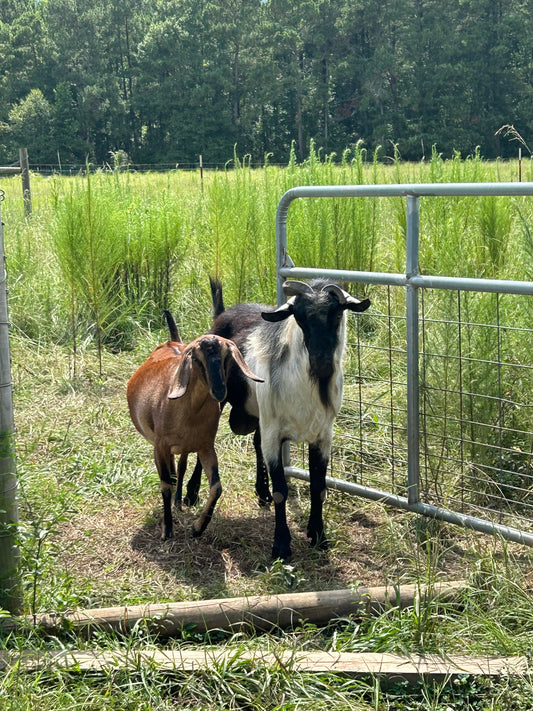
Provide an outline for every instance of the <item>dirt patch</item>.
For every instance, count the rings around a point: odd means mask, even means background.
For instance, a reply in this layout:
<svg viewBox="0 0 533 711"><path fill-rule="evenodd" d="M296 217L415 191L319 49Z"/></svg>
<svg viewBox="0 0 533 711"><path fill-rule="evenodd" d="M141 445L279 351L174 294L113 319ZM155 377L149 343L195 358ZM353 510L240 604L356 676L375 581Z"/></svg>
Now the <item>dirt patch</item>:
<svg viewBox="0 0 533 711"><path fill-rule="evenodd" d="M405 580L417 564L408 550L402 555L400 542L395 539L390 556L387 552L387 515L378 507L371 510L354 510L355 504L337 496L326 506L326 525L332 544L330 550L323 552L310 548L305 532L305 511L299 495L305 496L305 487L298 487L289 507L289 523L292 535L293 558L290 568L272 567L270 557L274 525L273 510L259 508L256 503L228 497L222 500L209 527L200 539L193 538L190 531L195 511L174 512L175 532L172 541L160 541L160 504L157 498L146 508L124 501L91 513L78 515L63 525L60 534L61 565L81 586L90 585L92 593L103 604L124 604L141 599L160 600L202 599L293 590L297 591L343 588L356 584L368 586L381 585L390 580ZM455 546L456 550L437 563L440 577L460 577L462 548Z"/></svg>

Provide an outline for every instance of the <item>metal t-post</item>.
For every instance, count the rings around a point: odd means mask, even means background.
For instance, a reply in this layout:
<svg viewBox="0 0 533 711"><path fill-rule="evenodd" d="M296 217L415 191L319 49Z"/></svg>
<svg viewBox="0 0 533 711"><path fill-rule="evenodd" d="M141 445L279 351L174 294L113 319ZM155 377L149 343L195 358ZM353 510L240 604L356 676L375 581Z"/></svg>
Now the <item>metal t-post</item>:
<svg viewBox="0 0 533 711"><path fill-rule="evenodd" d="M18 570L19 557L15 537L18 520L17 491L17 484L14 449L14 424L9 339L5 260L3 233L3 224L0 210L0 607L12 613L19 613L21 605L21 591ZM4 196L0 190L0 207Z"/></svg>

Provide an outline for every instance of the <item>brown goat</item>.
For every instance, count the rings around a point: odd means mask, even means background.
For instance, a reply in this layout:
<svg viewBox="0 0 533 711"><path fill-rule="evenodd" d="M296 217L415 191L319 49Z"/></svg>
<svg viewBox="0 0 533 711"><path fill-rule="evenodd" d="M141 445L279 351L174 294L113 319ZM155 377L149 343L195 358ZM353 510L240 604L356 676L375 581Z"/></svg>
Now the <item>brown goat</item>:
<svg viewBox="0 0 533 711"><path fill-rule="evenodd" d="M128 381L126 394L131 418L138 431L153 445L156 466L159 473L163 505L162 539L171 538L173 533L171 505L173 480L177 482L175 505L181 509L182 486L188 454L196 451L209 481L209 495L206 503L192 527L192 534L196 537L202 534L211 519L218 499L222 492L214 443L221 412L221 402L227 397L226 380L234 362L245 376L259 382L263 381L251 372L233 341L214 335L203 335L187 345L179 341L169 341L157 347ZM175 457L181 454L176 478ZM171 327L171 336L179 336Z"/></svg>

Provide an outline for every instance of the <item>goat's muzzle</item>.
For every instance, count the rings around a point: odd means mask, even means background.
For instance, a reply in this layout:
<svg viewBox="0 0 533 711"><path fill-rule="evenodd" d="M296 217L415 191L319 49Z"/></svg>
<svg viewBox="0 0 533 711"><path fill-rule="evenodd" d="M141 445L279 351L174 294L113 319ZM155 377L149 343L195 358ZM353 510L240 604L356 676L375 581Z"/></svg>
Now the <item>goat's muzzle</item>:
<svg viewBox="0 0 533 711"><path fill-rule="evenodd" d="M221 402L226 399L227 391L225 381L220 382L213 385L212 382L209 390L210 394L216 401Z"/></svg>

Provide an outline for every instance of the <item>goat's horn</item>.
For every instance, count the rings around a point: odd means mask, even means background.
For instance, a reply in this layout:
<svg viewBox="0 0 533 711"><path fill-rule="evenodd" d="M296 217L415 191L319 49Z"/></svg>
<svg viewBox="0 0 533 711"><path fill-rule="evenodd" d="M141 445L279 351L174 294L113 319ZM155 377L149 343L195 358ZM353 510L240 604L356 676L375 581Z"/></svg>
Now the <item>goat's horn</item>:
<svg viewBox="0 0 533 711"><path fill-rule="evenodd" d="M313 293L313 290L307 283L299 281L293 280L293 281L285 281L282 288L286 296L295 296L297 295Z"/></svg>
<svg viewBox="0 0 533 711"><path fill-rule="evenodd" d="M336 284L332 283L324 286L322 290L331 293L335 295L339 301L340 304L344 304L348 299L353 298L349 293L345 291L339 286Z"/></svg>
<svg viewBox="0 0 533 711"><path fill-rule="evenodd" d="M322 290L334 294L339 301L339 304L347 308L358 307L354 309L358 311L366 310L370 304L369 300L367 298L362 302L357 299L336 284L329 284L324 286Z"/></svg>

